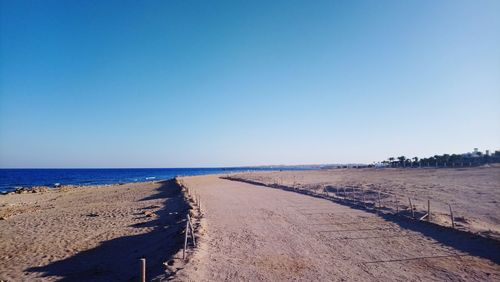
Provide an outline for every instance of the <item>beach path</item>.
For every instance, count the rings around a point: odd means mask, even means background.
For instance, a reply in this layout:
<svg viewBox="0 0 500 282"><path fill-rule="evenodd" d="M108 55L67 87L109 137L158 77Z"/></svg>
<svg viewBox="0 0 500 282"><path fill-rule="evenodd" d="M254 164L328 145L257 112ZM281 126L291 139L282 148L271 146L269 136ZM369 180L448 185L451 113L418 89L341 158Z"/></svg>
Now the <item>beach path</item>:
<svg viewBox="0 0 500 282"><path fill-rule="evenodd" d="M201 198L204 216L201 244L185 269L178 274L177 279L182 280L207 281L254 281L258 280L273 281L284 280L317 281L465 281L500 281L500 268L498 262L499 246L493 241L474 238L467 234L426 224L376 214L330 201L293 192L222 179L215 175L182 178L182 182Z"/></svg>

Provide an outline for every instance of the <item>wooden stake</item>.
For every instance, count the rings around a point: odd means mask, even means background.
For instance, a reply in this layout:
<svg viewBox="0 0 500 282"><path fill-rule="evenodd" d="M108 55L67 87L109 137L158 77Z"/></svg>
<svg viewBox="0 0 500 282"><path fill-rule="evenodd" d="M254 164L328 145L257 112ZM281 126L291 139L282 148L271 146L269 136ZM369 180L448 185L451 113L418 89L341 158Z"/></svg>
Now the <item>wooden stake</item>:
<svg viewBox="0 0 500 282"><path fill-rule="evenodd" d="M194 229L191 222L190 217L191 216L187 215L187 219L189 224L191 235L194 247L196 247L196 242L194 234Z"/></svg>
<svg viewBox="0 0 500 282"><path fill-rule="evenodd" d="M146 282L146 260L145 258L141 258L140 260L141 264L141 282Z"/></svg>
<svg viewBox="0 0 500 282"><path fill-rule="evenodd" d="M396 214L399 214L399 206L397 196L395 196L396 211Z"/></svg>
<svg viewBox="0 0 500 282"><path fill-rule="evenodd" d="M189 221L186 221L185 234L184 246L183 253L183 260L185 260L185 255L187 247L188 234L189 230Z"/></svg>
<svg viewBox="0 0 500 282"><path fill-rule="evenodd" d="M430 212L430 199L428 199L428 209L427 210L428 212L427 215L428 213L427 220L428 221L430 222L431 213Z"/></svg>
<svg viewBox="0 0 500 282"><path fill-rule="evenodd" d="M364 205L365 209L366 208L366 204L365 199L364 189L362 189L362 201Z"/></svg>
<svg viewBox="0 0 500 282"><path fill-rule="evenodd" d="M449 206L451 220L452 224L452 228L455 228L454 218L452 209L450 204L448 204Z"/></svg>
<svg viewBox="0 0 500 282"><path fill-rule="evenodd" d="M408 198L411 211L412 217L413 218L415 218L414 211L414 209L410 198Z"/></svg>

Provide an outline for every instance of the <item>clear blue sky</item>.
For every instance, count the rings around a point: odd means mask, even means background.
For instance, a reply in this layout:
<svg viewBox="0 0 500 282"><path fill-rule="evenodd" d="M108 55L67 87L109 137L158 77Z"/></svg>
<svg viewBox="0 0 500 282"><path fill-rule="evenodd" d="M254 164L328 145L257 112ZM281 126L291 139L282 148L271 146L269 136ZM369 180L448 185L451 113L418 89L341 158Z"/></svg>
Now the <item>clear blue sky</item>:
<svg viewBox="0 0 500 282"><path fill-rule="evenodd" d="M21 1L1 0L0 92L0 167L178 167L357 162L369 162L399 155L411 157L470 151L474 148L500 149L500 1L178 1Z"/></svg>

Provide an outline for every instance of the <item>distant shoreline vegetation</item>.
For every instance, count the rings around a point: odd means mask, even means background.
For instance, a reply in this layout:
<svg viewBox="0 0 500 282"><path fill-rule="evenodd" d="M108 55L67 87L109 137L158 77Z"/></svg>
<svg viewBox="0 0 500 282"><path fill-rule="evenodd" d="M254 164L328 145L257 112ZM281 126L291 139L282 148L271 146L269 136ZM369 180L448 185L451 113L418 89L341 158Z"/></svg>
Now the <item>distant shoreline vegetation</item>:
<svg viewBox="0 0 500 282"><path fill-rule="evenodd" d="M410 168L417 167L470 167L496 163L500 163L500 151L498 150L492 153L487 149L484 153L475 148L472 152L460 154L451 154L435 155L430 157L420 158L416 157L410 158L403 156L395 157L391 157L381 162L368 166L375 167L373 166L384 167L406 167Z"/></svg>
<svg viewBox="0 0 500 282"><path fill-rule="evenodd" d="M450 154L436 155L429 157L421 158L417 157L409 158L405 156L391 157L386 160L369 164L333 164L320 166L320 169L331 169L354 168L383 168L387 167L392 168L417 168L421 167L436 168L448 168L471 167L475 167L489 164L500 163L500 150L497 150L492 153L487 149L484 153L475 148L472 152L460 154Z"/></svg>

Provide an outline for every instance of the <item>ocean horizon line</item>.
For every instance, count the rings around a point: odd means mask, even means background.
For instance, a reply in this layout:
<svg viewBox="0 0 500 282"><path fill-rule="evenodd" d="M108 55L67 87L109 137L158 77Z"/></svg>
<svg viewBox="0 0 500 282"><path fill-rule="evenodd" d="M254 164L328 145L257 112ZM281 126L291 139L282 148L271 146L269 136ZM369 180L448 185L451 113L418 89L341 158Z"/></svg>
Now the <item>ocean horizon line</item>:
<svg viewBox="0 0 500 282"><path fill-rule="evenodd" d="M46 186L51 187L61 185L98 185L128 183L166 180L171 179L177 176L186 176L249 171L297 170L307 170L311 167L292 166L288 167L280 166L263 166L243 167L217 167L195 168L4 168L0 169L0 192L7 192L14 191L18 188L28 188L38 186Z"/></svg>

